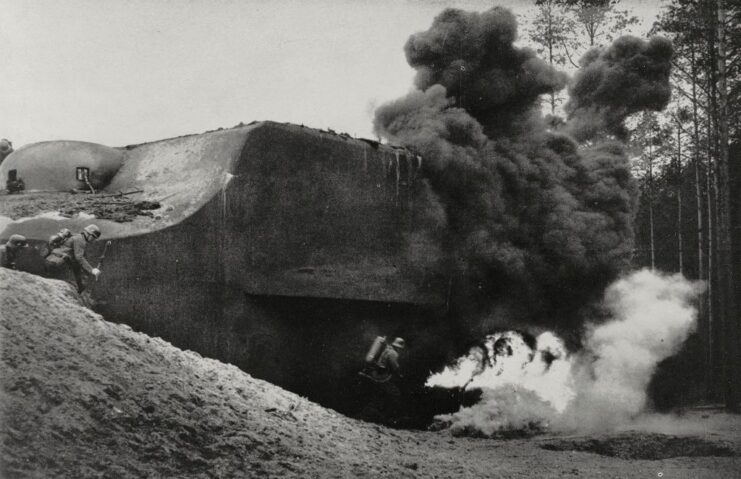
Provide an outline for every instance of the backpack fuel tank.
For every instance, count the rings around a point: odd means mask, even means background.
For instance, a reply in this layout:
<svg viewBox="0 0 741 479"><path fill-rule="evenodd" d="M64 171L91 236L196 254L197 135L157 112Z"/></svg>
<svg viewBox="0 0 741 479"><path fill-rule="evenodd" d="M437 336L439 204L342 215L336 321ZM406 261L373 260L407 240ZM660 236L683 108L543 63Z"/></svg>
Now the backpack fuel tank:
<svg viewBox="0 0 741 479"><path fill-rule="evenodd" d="M48 258L51 254L53 250L63 245L66 240L72 236L70 229L63 228L56 234L51 236L46 246L46 250L42 249L41 253L44 258Z"/></svg>
<svg viewBox="0 0 741 479"><path fill-rule="evenodd" d="M386 344L386 337L381 336L377 336L371 345L365 358L366 363L371 364L377 361Z"/></svg>

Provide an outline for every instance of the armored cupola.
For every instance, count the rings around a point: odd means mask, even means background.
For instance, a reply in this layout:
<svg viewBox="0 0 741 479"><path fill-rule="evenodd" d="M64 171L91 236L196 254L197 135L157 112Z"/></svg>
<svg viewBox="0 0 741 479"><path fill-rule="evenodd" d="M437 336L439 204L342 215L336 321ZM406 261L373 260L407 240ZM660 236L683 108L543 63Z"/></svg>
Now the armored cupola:
<svg viewBox="0 0 741 479"><path fill-rule="evenodd" d="M14 192L23 191L67 191L77 189L102 189L111 181L123 163L124 157L123 151L95 143L72 141L51 141L27 145L11 153L0 165L0 177L9 191Z"/></svg>

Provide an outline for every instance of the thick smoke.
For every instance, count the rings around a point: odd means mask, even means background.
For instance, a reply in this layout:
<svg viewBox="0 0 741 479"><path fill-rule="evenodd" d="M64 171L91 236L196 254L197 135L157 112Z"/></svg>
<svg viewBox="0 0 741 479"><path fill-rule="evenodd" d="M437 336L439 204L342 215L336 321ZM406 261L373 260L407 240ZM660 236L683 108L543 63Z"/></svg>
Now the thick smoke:
<svg viewBox="0 0 741 479"><path fill-rule="evenodd" d="M479 388L484 392L479 403L449 415L438 416L438 420L450 426L453 432L489 435L504 434L511 431L604 431L626 426L645 411L647 404L646 388L659 363L677 352L696 326L696 308L692 305L702 290L702 284L689 282L679 275L665 276L642 270L618 281L607 290L603 303L611 320L599 325L590 325L583 350L570 356L558 338L546 333L538 337L534 348L530 348L513 333L493 335L486 344L492 355L481 356L477 347L453 366L429 378L428 386ZM495 346L506 340L512 349L507 351Z"/></svg>
<svg viewBox="0 0 741 479"><path fill-rule="evenodd" d="M577 359L574 371L578 394L560 422L560 427L601 429L617 427L642 412L647 402L646 390L659 362L677 353L683 344L696 327L697 312L694 303L703 290L703 283L687 281L681 275L663 276L643 269L617 282L608 289L605 296L605 304L613 320L607 323L589 328L584 351Z"/></svg>
<svg viewBox="0 0 741 479"><path fill-rule="evenodd" d="M575 77L569 88L569 101L566 106L568 117L567 131L579 141L587 140L598 134L611 134L624 139L627 135L623 122L630 115L643 110L651 110L660 111L667 105L670 98L669 79L672 55L672 46L669 40L655 36L647 42L634 37L620 37L606 50L594 49L587 53L581 60L581 68Z"/></svg>
<svg viewBox="0 0 741 479"><path fill-rule="evenodd" d="M414 92L378 108L375 120L376 133L392 142L410 147L423 155L426 177L444 209L448 251L455 277L454 299L481 312L508 300L517 310L518 320L558 323L577 317L573 311L595 299L630 264L633 237L632 222L637 193L623 145L615 141L601 142L582 149L568 133L549 131L539 111L539 95L564 87L566 78L526 49L513 46L518 31L513 14L496 6L483 13L470 13L451 8L439 14L428 31L414 34L405 45L408 61L417 71ZM641 75L630 76L641 92L669 87L662 73L671 48L665 41L644 42L636 39L622 39L604 53L593 52L584 67L610 73L643 63L649 88L643 88ZM585 111L610 112L610 127L617 121L613 110L627 114L643 107L659 107L662 101L646 104L625 93L602 100L602 90L590 95L589 78L600 75L580 73L573 90L579 99L572 100L572 121L576 122ZM481 323L462 326L463 336L478 337L490 331ZM460 316L472 317L476 314L469 310Z"/></svg>
<svg viewBox="0 0 741 479"><path fill-rule="evenodd" d="M486 128L501 126L511 127L513 122L520 123L534 106L539 95L562 89L566 84L567 77L536 57L534 51L513 47L517 34L517 24L513 14L499 6L482 13L467 12L455 9L446 10L436 17L429 30L412 35L407 42L405 49L408 63L417 70L415 86L421 90L426 90L434 85L441 85L446 89L448 96L455 99L456 106L464 108Z"/></svg>

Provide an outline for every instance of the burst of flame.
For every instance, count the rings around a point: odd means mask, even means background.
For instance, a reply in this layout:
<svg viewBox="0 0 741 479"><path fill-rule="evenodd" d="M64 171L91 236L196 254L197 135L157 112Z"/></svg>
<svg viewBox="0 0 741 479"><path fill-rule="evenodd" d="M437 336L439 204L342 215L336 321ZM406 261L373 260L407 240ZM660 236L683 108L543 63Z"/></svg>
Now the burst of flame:
<svg viewBox="0 0 741 479"><path fill-rule="evenodd" d="M512 331L488 335L483 345L487 354L478 346L473 347L466 356L459 358L455 364L429 377L426 383L428 387L436 387L493 390L515 386L519 389L534 392L542 401L549 403L557 412L562 412L574 396L570 375L571 363L563 343L555 334L546 332L537 337L535 350L530 348L519 333Z"/></svg>
<svg viewBox="0 0 741 479"><path fill-rule="evenodd" d="M480 347L473 347L466 356L459 358L454 365L446 366L441 372L431 375L428 379L425 385L428 387L433 387L437 386L445 388L462 388L477 374L481 371L482 365L486 359L484 353Z"/></svg>
<svg viewBox="0 0 741 479"><path fill-rule="evenodd" d="M481 401L474 406L460 409L457 413L437 416L437 420L449 423L452 430L464 431L473 430L489 435L501 431L551 428L564 431L585 430L605 430L629 423L644 412L647 399L646 389L659 362L676 353L695 328L697 312L694 302L703 289L702 283L688 281L680 275L669 276L644 270L635 272L616 282L606 291L604 305L612 316L611 320L598 325L588 324L583 350L570 355L559 337L548 331L537 337L532 349L518 332L506 332L488 336L482 347L474 348L454 365L428 379L427 386L474 388L482 390Z"/></svg>

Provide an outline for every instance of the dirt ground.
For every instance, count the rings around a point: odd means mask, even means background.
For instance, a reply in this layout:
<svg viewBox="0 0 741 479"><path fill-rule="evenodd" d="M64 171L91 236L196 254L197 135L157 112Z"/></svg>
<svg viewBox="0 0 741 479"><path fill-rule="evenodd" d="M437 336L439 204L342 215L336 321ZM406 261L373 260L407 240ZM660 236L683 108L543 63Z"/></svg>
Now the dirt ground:
<svg viewBox="0 0 741 479"><path fill-rule="evenodd" d="M741 477L741 418L714 410L692 411L660 428L649 421L630 429L610 434L565 436L546 435L516 439L480 439L453 436L447 431L428 432L395 430L351 419L251 376L230 365L207 359L193 352L179 350L163 340L138 333L123 325L110 323L88 309L68 284L0 268L0 433L1 453L0 474L3 478L172 477L184 478L281 477L430 477L524 478L539 477L605 477L724 478Z"/></svg>

